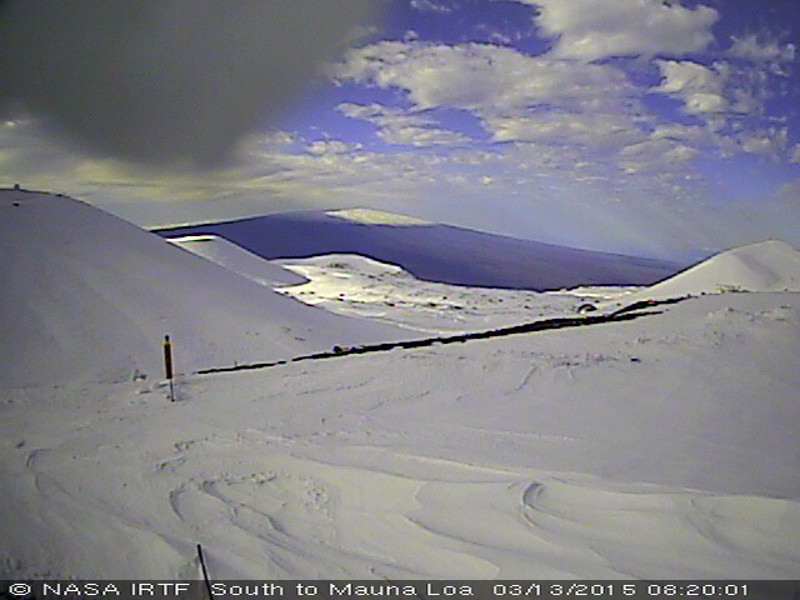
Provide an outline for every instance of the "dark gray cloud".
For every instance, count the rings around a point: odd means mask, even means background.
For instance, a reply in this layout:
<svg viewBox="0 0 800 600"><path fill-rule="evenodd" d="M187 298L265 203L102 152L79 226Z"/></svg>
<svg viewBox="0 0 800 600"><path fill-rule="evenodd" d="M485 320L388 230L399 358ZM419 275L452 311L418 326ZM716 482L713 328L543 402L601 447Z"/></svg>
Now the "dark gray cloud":
<svg viewBox="0 0 800 600"><path fill-rule="evenodd" d="M67 0L13 0L0 2L0 105L6 113L22 109L46 118L49 124L93 151L155 165L202 165L218 163L231 150L237 139L274 111L291 102L321 62L333 57L355 25L371 16L368 0Z"/></svg>

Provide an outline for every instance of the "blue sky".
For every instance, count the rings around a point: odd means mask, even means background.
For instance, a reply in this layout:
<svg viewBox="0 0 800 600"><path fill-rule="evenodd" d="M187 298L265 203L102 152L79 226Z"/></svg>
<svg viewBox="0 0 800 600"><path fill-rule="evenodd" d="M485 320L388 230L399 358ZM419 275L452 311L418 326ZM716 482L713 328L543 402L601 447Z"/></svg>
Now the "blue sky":
<svg viewBox="0 0 800 600"><path fill-rule="evenodd" d="M199 172L152 169L60 141L34 111L7 117L0 128L0 181L70 193L140 224L153 226L283 211L365 206L499 233L587 248L678 258L770 238L781 238L800 247L800 100L798 38L800 7L794 0L386 0L374 21L351 31L351 47L329 58L310 80L285 97L240 140L231 160ZM284 44L303 44L301 36Z"/></svg>

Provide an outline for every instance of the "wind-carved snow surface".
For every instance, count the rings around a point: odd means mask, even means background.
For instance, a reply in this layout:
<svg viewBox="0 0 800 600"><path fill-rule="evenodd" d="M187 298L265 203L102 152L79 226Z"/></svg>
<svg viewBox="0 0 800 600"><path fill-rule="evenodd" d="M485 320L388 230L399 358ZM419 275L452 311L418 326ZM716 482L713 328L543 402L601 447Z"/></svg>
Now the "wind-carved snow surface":
<svg viewBox="0 0 800 600"><path fill-rule="evenodd" d="M661 313L629 321L419 348L282 364L268 369L200 376L187 372L177 380L178 402L169 402L158 378L17 386L4 377L0 406L0 540L1 578L198 578L195 545L202 544L212 578L642 578L796 579L800 569L800 422L798 357L800 353L800 294L785 291L710 295L656 307ZM45 234L74 209L82 222L108 226L128 253L163 258L181 250L135 241L86 206L20 194L19 207L4 201L0 202L5 222L27 241L8 255L18 264L35 251L44 265L76 240ZM392 269L342 256L323 259L349 265L317 271L310 282L344 273L363 281ZM282 302L347 325L341 335L364 336L371 325L366 319L347 319L279 297ZM37 310L44 328L53 297L28 296L21 315ZM25 372L34 372L32 353L13 353L3 337L5 352ZM44 204L32 220L21 218L26 198ZM413 300L414 281L402 279L396 296ZM409 306L392 318L410 317L405 333L421 324ZM272 312L272 332L297 313ZM16 286L45 280L33 272L14 280ZM212 307L199 304L224 322L229 306ZM447 305L441 305L442 330L453 326ZM92 289L114 299L114 293L97 278ZM209 288L239 280L211 278ZM514 303L523 323L531 312ZM423 304L435 292L421 285ZM276 351L269 340L261 346L265 354ZM136 285L148 290L148 278L137 278ZM254 284L247 294L270 291ZM433 311L422 320L435 328ZM70 273L81 273L75 257Z"/></svg>

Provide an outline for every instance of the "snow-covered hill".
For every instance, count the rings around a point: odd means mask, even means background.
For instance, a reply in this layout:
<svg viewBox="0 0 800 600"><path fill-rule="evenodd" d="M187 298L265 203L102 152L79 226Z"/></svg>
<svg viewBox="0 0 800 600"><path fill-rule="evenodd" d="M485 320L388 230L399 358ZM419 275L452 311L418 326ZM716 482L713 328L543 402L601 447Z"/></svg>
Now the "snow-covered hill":
<svg viewBox="0 0 800 600"><path fill-rule="evenodd" d="M695 266L649 288L648 293L659 297L691 294L716 293L735 291L753 291L757 292L780 291L800 291L800 253L787 243L775 240L771 240L729 250L716 255Z"/></svg>
<svg viewBox="0 0 800 600"><path fill-rule="evenodd" d="M239 361L289 357L312 350L330 349L331 345L401 336L401 332L363 321L355 326L346 319L298 303L218 265L169 244L161 238L78 201L56 195L15 190L0 190L0 281L2 285L2 338L5 360L0 361L0 381L4 386L61 383L72 380L123 379L144 373L152 378L161 376L161 343L165 334L170 334L175 344L177 368L182 371Z"/></svg>
<svg viewBox="0 0 800 600"><path fill-rule="evenodd" d="M211 234L220 236L264 258L298 258L332 254L358 254L386 263L397 265L423 280L461 285L532 290L555 290L582 285L647 285L674 274L680 267L656 260L584 250L497 235L441 224L432 223L406 216L367 209L350 209L334 211L313 211L276 214L225 222L182 226L156 231L164 237Z"/></svg>
<svg viewBox="0 0 800 600"><path fill-rule="evenodd" d="M203 257L253 281L269 288L298 285L305 284L308 280L289 270L255 255L225 239L214 235L199 235L173 238L168 238L169 242L188 251Z"/></svg>
<svg viewBox="0 0 800 600"><path fill-rule="evenodd" d="M661 299L735 292L767 292L800 291L800 253L784 241L770 240L724 251L665 280L619 298L618 303L627 303L647 299Z"/></svg>

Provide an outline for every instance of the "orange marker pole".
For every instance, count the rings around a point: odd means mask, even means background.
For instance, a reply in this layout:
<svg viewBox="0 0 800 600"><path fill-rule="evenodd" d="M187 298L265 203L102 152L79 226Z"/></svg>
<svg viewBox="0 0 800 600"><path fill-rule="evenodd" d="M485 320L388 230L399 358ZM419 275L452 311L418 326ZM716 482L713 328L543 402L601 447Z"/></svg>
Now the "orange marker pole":
<svg viewBox="0 0 800 600"><path fill-rule="evenodd" d="M165 335L163 346L166 378L168 379L170 392L170 399L173 403L175 400L173 377L172 345L169 335Z"/></svg>

